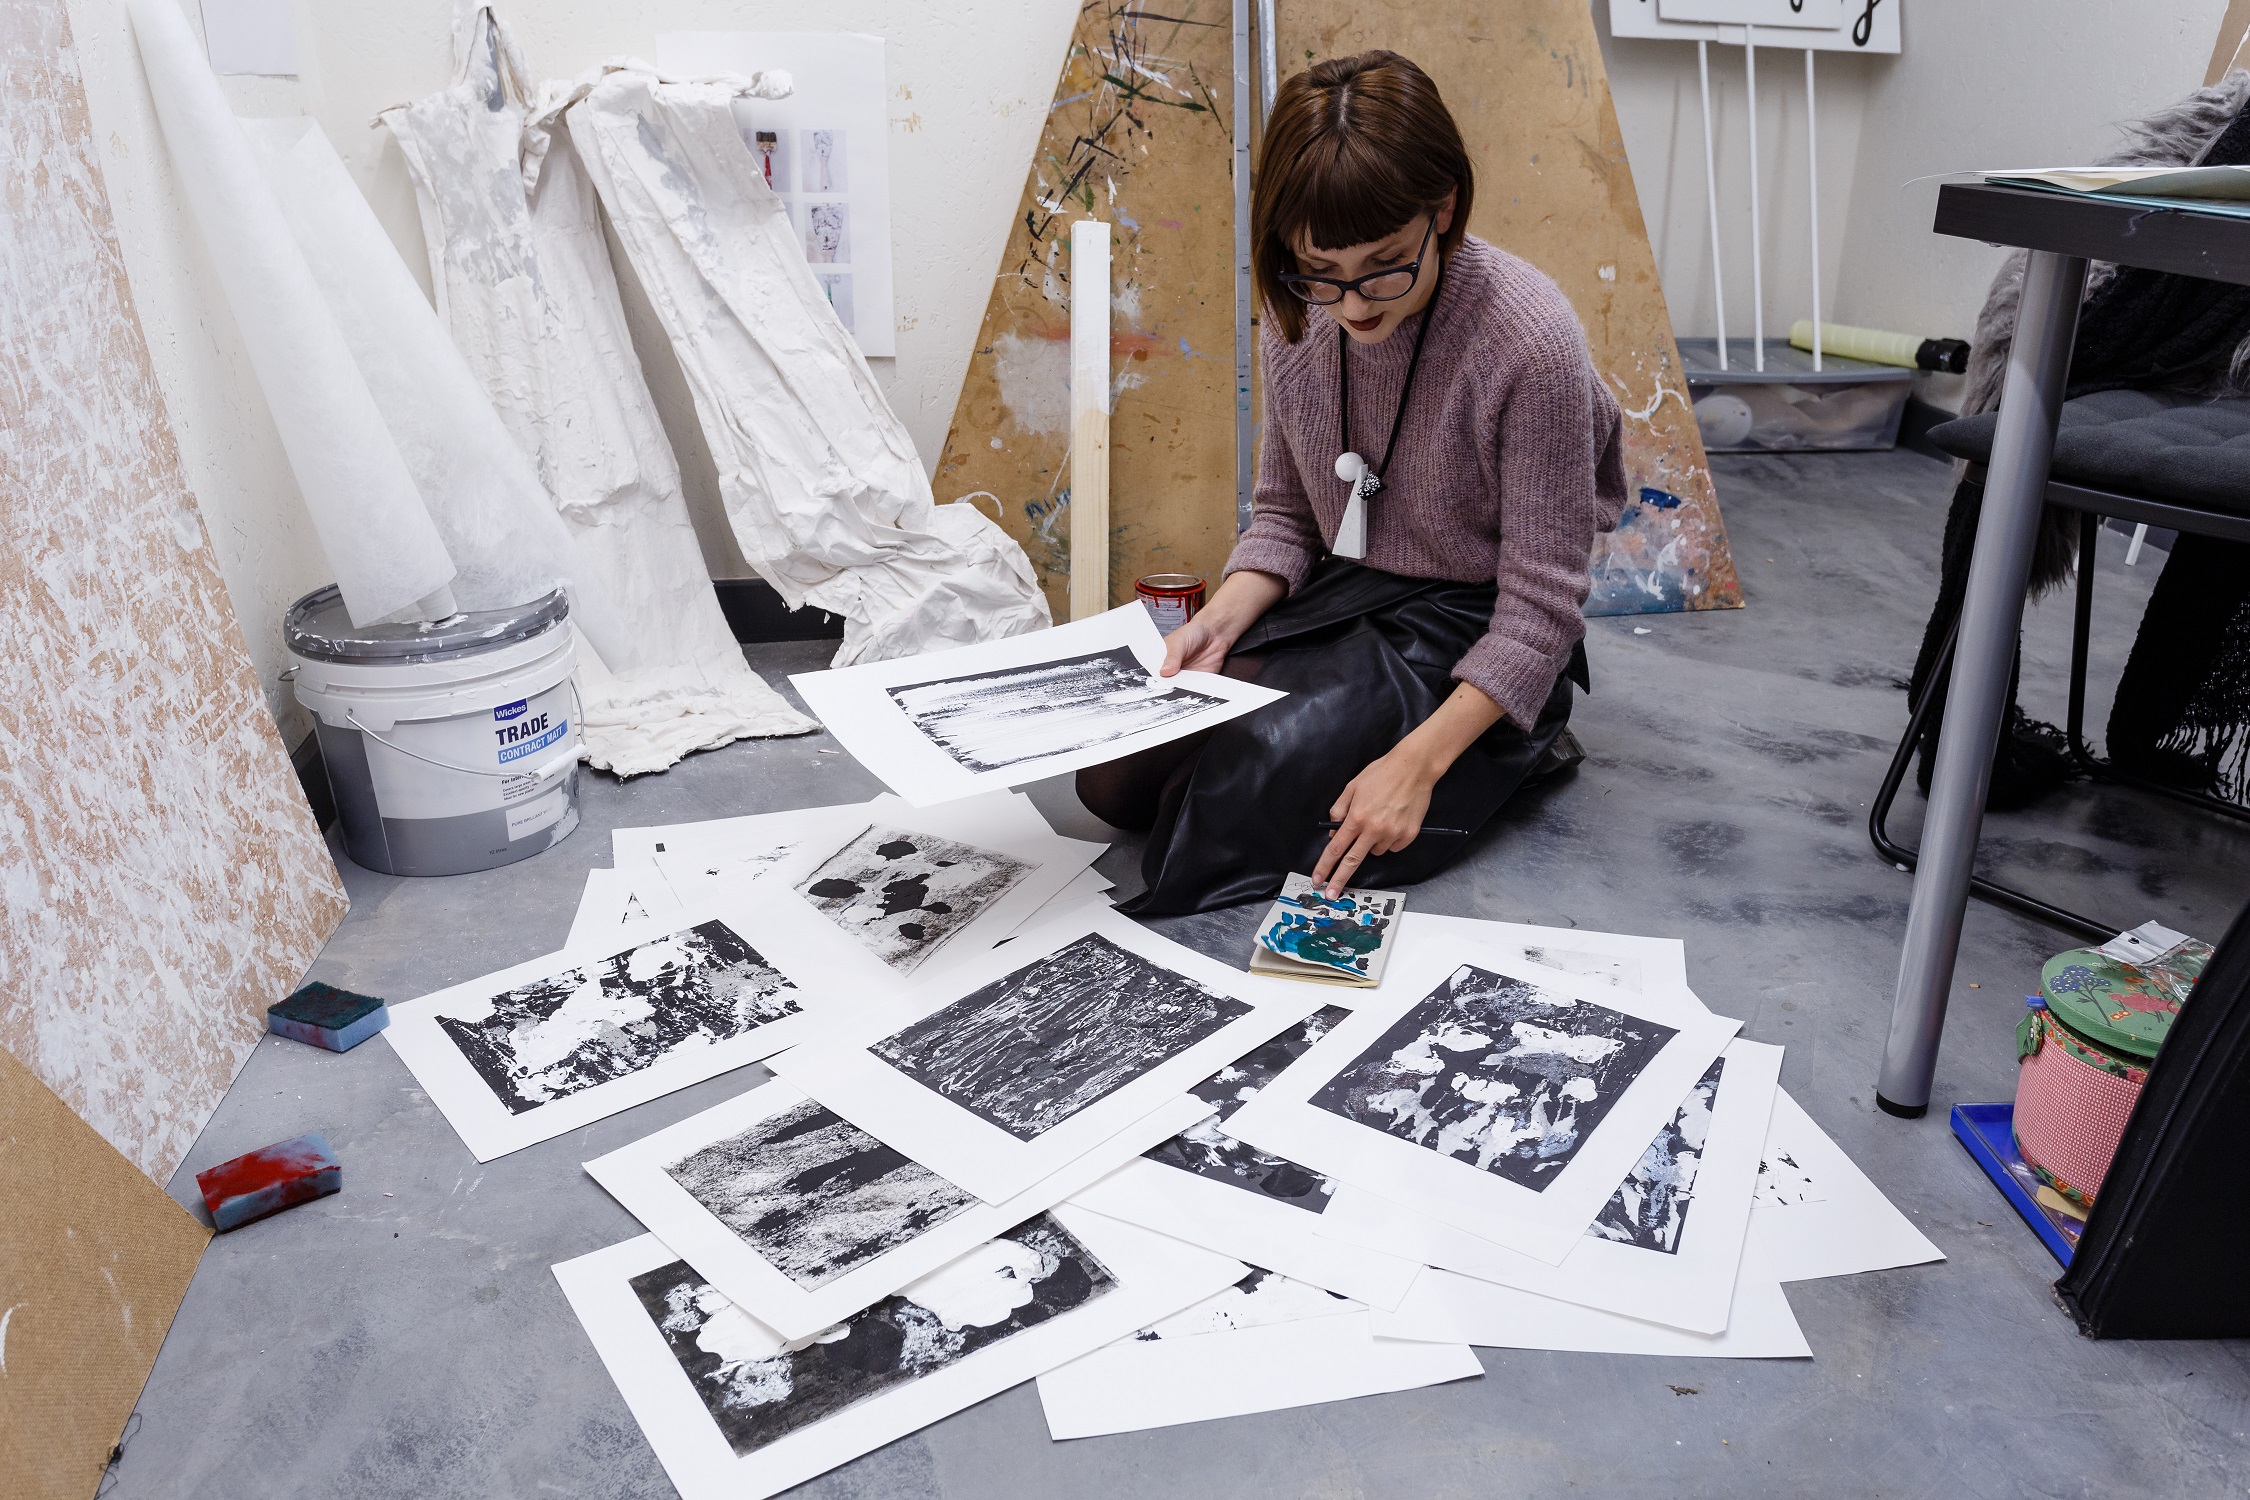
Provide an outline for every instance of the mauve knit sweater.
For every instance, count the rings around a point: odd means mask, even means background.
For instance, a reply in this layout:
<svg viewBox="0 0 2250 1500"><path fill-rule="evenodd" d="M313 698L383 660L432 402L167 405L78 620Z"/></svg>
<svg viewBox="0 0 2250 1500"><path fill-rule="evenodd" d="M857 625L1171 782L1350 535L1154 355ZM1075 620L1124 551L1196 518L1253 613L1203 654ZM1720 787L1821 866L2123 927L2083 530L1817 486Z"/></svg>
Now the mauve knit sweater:
<svg viewBox="0 0 2250 1500"><path fill-rule="evenodd" d="M1520 726L1532 725L1580 638L1594 536L1615 526L1625 501L1618 406L1593 371L1584 335L1571 306L1554 284L1531 265L1472 236L1447 264L1437 301L1374 346L1349 341L1352 431L1347 442L1338 429L1338 327L1322 309L1308 308L1304 337L1285 343L1270 316L1263 323L1265 426L1252 521L1230 557L1226 573L1247 569L1278 575L1294 592L1336 536L1350 491L1333 466L1346 449L1380 464L1422 317L1434 317L1383 489L1367 502L1367 565L1393 573L1468 582L1496 577L1500 594L1489 631L1461 658L1451 675L1484 691Z"/></svg>

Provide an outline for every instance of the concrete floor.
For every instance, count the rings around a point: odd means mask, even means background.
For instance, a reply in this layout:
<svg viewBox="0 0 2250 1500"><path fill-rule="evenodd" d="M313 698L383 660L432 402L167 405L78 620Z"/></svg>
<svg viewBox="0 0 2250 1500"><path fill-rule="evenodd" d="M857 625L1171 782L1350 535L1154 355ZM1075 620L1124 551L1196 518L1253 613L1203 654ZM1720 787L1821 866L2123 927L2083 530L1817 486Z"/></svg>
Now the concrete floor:
<svg viewBox="0 0 2250 1500"><path fill-rule="evenodd" d="M1812 1362L1710 1362L1484 1350L1485 1380L1259 1417L1065 1444L1049 1442L1032 1388L1020 1387L815 1481L800 1493L827 1497L1684 1495L2027 1496L2241 1493L2250 1452L2250 1372L2243 1344L2084 1342L2050 1297L2056 1266L1948 1133L1947 1106L2011 1096L2019 998L2065 937L1972 902L1931 1115L1910 1123L1876 1113L1872 1099L1910 881L1871 853L1861 823L1905 715L1901 686L1929 603L1949 475L1937 462L1900 454L1720 459L1716 469L1749 608L1734 612L1593 621L1589 646L1597 690L1575 719L1591 757L1573 778L1524 798L1466 864L1414 892L1422 910L1684 937L1697 991L1756 1038L1786 1045L1785 1086L1949 1255L1947 1264L1793 1286L1788 1294L1817 1356ZM214 1241L164 1346L107 1493L127 1496L670 1496L670 1487L546 1269L639 1231L577 1165L763 1080L747 1069L480 1168L382 1042L339 1057L269 1038L246 1067L172 1186L189 1203L195 1171L269 1141L320 1128L347 1165L343 1193ZM354 906L312 976L402 1000L559 946L587 868L609 863L608 828L865 798L879 787L824 737L731 747L630 785L586 777L581 831L536 861L480 876L408 882L344 867ZM1987 862L2078 908L2216 937L2250 890L2250 834L2126 791L2078 788L2037 811L1990 820ZM2114 537L2102 553L2096 703L2102 706L2161 556L2127 572ZM2060 720L2069 601L2035 609L2027 629L2026 706ZM1160 922L1174 937L1241 961L1253 911ZM821 664L818 645L752 648L769 677ZM1137 850L1121 845L1101 865L1127 892L1138 887ZM1057 821L1085 818L1065 791L1037 792ZM1909 789L1898 824L1911 834L1921 805Z"/></svg>

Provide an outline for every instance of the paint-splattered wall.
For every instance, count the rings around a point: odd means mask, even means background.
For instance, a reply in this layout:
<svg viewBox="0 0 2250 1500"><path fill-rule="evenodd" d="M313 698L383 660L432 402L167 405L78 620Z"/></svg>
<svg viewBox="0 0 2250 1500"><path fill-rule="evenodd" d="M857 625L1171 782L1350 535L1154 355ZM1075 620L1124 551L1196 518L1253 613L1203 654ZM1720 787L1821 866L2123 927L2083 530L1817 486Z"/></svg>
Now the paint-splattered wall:
<svg viewBox="0 0 2250 1500"><path fill-rule="evenodd" d="M998 499L1002 523L1026 548L1059 619L1068 616L1070 224L1091 216L1114 225L1111 297L1113 366L1111 600L1129 599L1134 578L1152 572L1185 572L1215 578L1234 540L1231 36L1228 8L1211 0L1182 0L1157 15L1118 0L1100 0L1083 8L933 482L941 502L983 490Z"/></svg>
<svg viewBox="0 0 2250 1500"><path fill-rule="evenodd" d="M346 909L343 891L261 697L195 501L189 491L125 278L63 6L39 0L0 0L0 60L9 84L0 99L0 1041L141 1169L162 1180L176 1164L258 1038L263 1007L291 989Z"/></svg>

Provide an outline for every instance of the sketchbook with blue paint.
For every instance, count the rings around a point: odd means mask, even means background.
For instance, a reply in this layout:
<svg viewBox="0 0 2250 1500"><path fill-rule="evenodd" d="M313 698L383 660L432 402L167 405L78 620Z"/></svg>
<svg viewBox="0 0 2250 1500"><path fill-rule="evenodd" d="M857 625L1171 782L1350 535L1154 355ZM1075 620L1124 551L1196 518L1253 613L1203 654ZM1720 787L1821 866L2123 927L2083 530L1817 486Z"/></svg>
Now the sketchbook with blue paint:
<svg viewBox="0 0 2250 1500"><path fill-rule="evenodd" d="M1326 895L1320 883L1303 874L1290 874L1281 895L1257 931L1250 973L1361 987L1378 986L1403 911L1404 897L1398 893L1349 888L1334 898Z"/></svg>

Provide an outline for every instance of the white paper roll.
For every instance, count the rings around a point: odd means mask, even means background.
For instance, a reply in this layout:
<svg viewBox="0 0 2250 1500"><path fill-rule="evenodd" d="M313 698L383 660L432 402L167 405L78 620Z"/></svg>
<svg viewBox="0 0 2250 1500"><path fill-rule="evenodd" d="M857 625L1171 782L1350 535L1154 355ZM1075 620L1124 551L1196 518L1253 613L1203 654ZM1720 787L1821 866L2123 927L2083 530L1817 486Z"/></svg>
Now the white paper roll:
<svg viewBox="0 0 2250 1500"><path fill-rule="evenodd" d="M163 133L309 512L354 624L364 624L404 610L447 587L456 570L416 484L198 46L174 0L127 0Z"/></svg>
<svg viewBox="0 0 2250 1500"><path fill-rule="evenodd" d="M452 587L461 609L496 609L529 602L561 585L570 585L574 619L605 662L619 660L629 644L608 591L584 579L566 525L555 510L529 458L506 427L317 122L301 118L241 120L240 127L459 573Z"/></svg>

